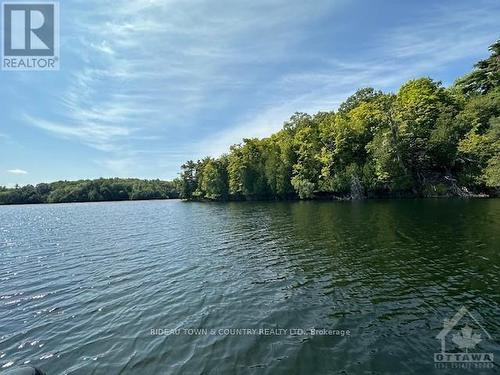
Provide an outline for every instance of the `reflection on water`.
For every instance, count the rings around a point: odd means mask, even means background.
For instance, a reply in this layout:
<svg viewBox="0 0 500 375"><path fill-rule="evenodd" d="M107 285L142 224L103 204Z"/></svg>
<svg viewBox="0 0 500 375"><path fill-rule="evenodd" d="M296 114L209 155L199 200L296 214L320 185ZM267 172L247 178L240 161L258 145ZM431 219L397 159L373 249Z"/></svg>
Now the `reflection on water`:
<svg viewBox="0 0 500 375"><path fill-rule="evenodd" d="M0 207L0 367L14 367L26 362L42 367L50 374L151 374L223 374L428 373L451 374L457 370L434 369L434 355L441 347L436 339L445 318L452 317L462 305L477 313L485 329L494 337L500 327L500 257L499 252L500 200L410 200L406 201L260 203L205 204L170 201ZM156 335L150 330L233 329L312 329L350 330L350 336L286 334L256 335L198 334ZM480 350L500 354L494 339L481 341ZM497 364L485 372L499 372Z"/></svg>

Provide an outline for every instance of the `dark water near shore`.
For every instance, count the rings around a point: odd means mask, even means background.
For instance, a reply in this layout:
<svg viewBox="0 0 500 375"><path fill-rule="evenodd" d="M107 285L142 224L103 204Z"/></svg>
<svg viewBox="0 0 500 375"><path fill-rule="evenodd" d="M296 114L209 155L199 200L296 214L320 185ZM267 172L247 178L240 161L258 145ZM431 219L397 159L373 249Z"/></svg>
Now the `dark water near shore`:
<svg viewBox="0 0 500 375"><path fill-rule="evenodd" d="M161 201L0 207L0 371L28 362L41 367L49 374L321 374L351 373L404 374L499 373L500 353L500 200L428 200L343 202L245 203L214 204ZM481 341L468 352L494 353L495 361L489 369L460 370L435 368L434 353L441 351L440 341L436 339L445 318L451 318L465 305L477 320L469 322ZM326 335L310 335L310 328L336 330ZM248 332L244 329L282 329L287 331ZM450 341L446 344L450 352L459 348ZM177 330L168 336L162 330ZM350 335L342 335L341 330L350 330ZM183 329L208 329L194 332Z"/></svg>

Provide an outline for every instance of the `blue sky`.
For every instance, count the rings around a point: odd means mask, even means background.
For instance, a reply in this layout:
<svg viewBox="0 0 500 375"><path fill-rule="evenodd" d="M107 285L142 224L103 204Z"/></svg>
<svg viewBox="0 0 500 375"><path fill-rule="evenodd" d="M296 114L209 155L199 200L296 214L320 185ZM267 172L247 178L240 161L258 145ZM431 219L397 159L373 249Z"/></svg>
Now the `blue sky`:
<svg viewBox="0 0 500 375"><path fill-rule="evenodd" d="M162 0L69 0L61 2L61 70L54 72L0 72L0 186L66 179L108 177L175 178L184 160L219 155L244 137L264 137L281 128L283 122L297 111L314 112L333 109L358 88L369 86L393 92L406 80L421 76L430 76L448 85L457 77L469 71L477 60L488 56L487 47L499 37L500 1L439 1L253 0Z"/></svg>

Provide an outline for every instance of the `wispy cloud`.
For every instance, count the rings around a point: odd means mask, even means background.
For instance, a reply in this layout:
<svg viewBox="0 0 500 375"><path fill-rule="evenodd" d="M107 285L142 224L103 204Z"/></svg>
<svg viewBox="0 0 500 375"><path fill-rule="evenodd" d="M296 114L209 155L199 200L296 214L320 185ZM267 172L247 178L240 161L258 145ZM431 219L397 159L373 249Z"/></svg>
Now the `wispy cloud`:
<svg viewBox="0 0 500 375"><path fill-rule="evenodd" d="M313 60L305 69L283 74L277 77L269 83L275 93L267 105L255 110L251 118L241 118L238 125L221 131L201 142L199 148L206 151L208 155L217 156L227 151L230 145L241 142L243 138L268 136L281 128L283 123L296 111L312 113L334 109L358 88L370 86L380 89L392 90L407 80L421 76L427 76L444 68L450 64L465 58L476 57L487 54L487 46L494 42L500 35L492 35L491 30L497 24L500 10L495 2L483 1L472 12L470 7L459 7L452 12L447 8L437 5L422 13L426 20L412 25L385 29L377 35L372 46L355 58L343 59L338 57L325 59L319 64ZM309 69L312 64L316 69Z"/></svg>
<svg viewBox="0 0 500 375"><path fill-rule="evenodd" d="M8 173L16 175L27 175L28 173L27 171L20 169L11 169L6 171L8 172Z"/></svg>
<svg viewBox="0 0 500 375"><path fill-rule="evenodd" d="M133 133L133 129L96 122L87 122L84 124L78 123L68 124L55 122L33 117L29 115L25 114L24 119L32 125L63 138L77 139L87 145L103 151L110 151L117 150L111 140L114 139L123 138Z"/></svg>
<svg viewBox="0 0 500 375"><path fill-rule="evenodd" d="M202 125L203 112L223 110L231 105L235 93L251 90L258 78L248 67L265 68L265 64L281 62L290 51L290 45L300 39L300 26L322 15L335 5L328 0L320 0L314 6L280 0L271 3L261 0L250 3L227 1L215 2L199 0L188 3L182 1L120 0L111 5L94 0L77 2L64 14L72 19L62 43L75 60L81 60L80 68L72 71L67 86L48 111L43 114L28 112L23 116L25 122L57 137L81 143L101 151L112 153L103 166L124 173L138 165L130 155L137 147L132 139L144 139L148 136L164 137L166 143L172 142L169 135ZM296 27L288 27L292 18Z"/></svg>
<svg viewBox="0 0 500 375"><path fill-rule="evenodd" d="M500 14L495 1L479 0L475 6L458 4L451 10L440 5L423 6L418 21L405 26L391 26L376 28L365 37L371 44L350 55L338 54L334 45L349 37L339 31L325 47L313 47L324 31L325 15L331 15L347 4L346 0L318 0L313 3L284 0L257 0L249 2L197 0L117 0L111 5L100 0L75 0L66 6L62 21L67 22L63 39L63 50L72 62L65 72L63 92L53 92L51 105L41 111L24 110L23 121L53 136L85 145L103 152L96 157L96 166L120 175L141 173L146 166L160 170L182 158L220 154L245 137L264 137L279 129L287 118L296 111L314 112L334 109L357 88L370 86L392 91L407 79L429 74L461 59L478 56L499 35L491 35Z"/></svg>

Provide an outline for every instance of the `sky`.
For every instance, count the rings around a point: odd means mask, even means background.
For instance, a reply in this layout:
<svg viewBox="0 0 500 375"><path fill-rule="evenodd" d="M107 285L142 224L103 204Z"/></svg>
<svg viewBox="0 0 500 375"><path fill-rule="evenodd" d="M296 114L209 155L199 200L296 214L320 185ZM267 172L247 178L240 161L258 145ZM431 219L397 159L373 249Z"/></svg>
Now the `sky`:
<svg viewBox="0 0 500 375"><path fill-rule="evenodd" d="M500 2L496 0L401 1L293 0L65 0L60 3L60 71L38 72L0 71L0 185L9 186L85 178L128 177L171 179L177 177L182 163L187 160L220 155L243 138L265 137L280 129L283 123L295 112L313 113L333 110L358 88L369 86L386 91L396 92L401 84L410 79L428 75L448 86L458 77L470 71L475 62L489 55L488 48L500 35Z"/></svg>

